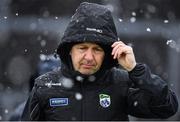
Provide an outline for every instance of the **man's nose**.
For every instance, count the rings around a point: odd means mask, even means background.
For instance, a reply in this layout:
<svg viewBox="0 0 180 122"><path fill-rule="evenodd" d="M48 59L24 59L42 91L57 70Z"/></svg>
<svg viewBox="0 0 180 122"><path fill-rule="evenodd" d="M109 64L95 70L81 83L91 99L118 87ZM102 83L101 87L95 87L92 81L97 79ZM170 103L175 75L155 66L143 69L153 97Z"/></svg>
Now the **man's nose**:
<svg viewBox="0 0 180 122"><path fill-rule="evenodd" d="M94 58L93 51L89 49L89 50L86 51L84 58L87 60L94 60L92 59Z"/></svg>

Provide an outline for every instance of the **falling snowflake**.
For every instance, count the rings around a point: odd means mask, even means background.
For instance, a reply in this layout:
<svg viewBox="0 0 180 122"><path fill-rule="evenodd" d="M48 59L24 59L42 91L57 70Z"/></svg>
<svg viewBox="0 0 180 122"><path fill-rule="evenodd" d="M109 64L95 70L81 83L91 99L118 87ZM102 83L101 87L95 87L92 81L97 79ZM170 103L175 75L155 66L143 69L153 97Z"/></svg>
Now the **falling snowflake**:
<svg viewBox="0 0 180 122"><path fill-rule="evenodd" d="M77 19L76 22L77 23L80 21Z"/></svg>
<svg viewBox="0 0 180 122"><path fill-rule="evenodd" d="M136 19L135 17L131 17L130 20L131 23L133 23L137 20Z"/></svg>
<svg viewBox="0 0 180 122"><path fill-rule="evenodd" d="M136 16L136 12L132 12L132 16Z"/></svg>
<svg viewBox="0 0 180 122"><path fill-rule="evenodd" d="M43 47L46 46L46 40L41 40L40 44L42 48Z"/></svg>
<svg viewBox="0 0 180 122"><path fill-rule="evenodd" d="M118 18L119 22L122 22L123 20L119 18L119 20Z"/></svg>
<svg viewBox="0 0 180 122"><path fill-rule="evenodd" d="M133 105L136 107L138 104L138 102L136 100Z"/></svg>
<svg viewBox="0 0 180 122"><path fill-rule="evenodd" d="M170 46L172 48L176 48L176 42L174 40L170 39L171 40L167 40L166 44Z"/></svg>
<svg viewBox="0 0 180 122"><path fill-rule="evenodd" d="M147 32L151 32L151 29L149 28L146 29Z"/></svg>
<svg viewBox="0 0 180 122"><path fill-rule="evenodd" d="M26 49L24 50L25 54L28 50Z"/></svg>
<svg viewBox="0 0 180 122"><path fill-rule="evenodd" d="M78 77L77 75L76 80L82 82L83 81L83 77L79 76Z"/></svg>
<svg viewBox="0 0 180 122"><path fill-rule="evenodd" d="M46 55L45 54L41 54L39 55L40 59L41 60L43 61L46 60Z"/></svg>
<svg viewBox="0 0 180 122"><path fill-rule="evenodd" d="M5 114L7 114L9 113L8 109L5 109L4 113L5 111Z"/></svg>
<svg viewBox="0 0 180 122"><path fill-rule="evenodd" d="M81 100L82 98L82 94L78 93L77 94L76 92L75 97L77 100Z"/></svg>
<svg viewBox="0 0 180 122"><path fill-rule="evenodd" d="M61 82L63 87L68 88L68 89L73 87L74 83L71 79L65 78L61 79L60 78L60 82Z"/></svg>
<svg viewBox="0 0 180 122"><path fill-rule="evenodd" d="M169 23L169 20L164 20L164 23Z"/></svg>
<svg viewBox="0 0 180 122"><path fill-rule="evenodd" d="M89 76L88 80L91 82L93 82L97 79L96 78L94 75L90 75L92 76Z"/></svg>

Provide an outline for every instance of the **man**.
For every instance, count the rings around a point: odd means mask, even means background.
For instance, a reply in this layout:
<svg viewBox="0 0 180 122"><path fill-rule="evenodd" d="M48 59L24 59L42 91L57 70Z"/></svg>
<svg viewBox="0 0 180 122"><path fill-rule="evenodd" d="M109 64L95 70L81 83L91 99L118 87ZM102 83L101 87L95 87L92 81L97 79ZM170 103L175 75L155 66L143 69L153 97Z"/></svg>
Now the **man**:
<svg viewBox="0 0 180 122"><path fill-rule="evenodd" d="M80 4L67 28L59 45L57 51L61 59L61 70L50 72L37 78L35 85L27 102L24 112L22 116L22 120L128 120L128 115L144 118L160 118L165 119L175 114L177 110L178 106L177 100L175 94L170 90L169 90L166 82L156 75L151 74L150 70L147 65L138 63L136 61L132 48L128 46L118 39L115 27L111 13L106 7L97 4L84 2ZM118 65L122 66L125 69L120 69Z"/></svg>

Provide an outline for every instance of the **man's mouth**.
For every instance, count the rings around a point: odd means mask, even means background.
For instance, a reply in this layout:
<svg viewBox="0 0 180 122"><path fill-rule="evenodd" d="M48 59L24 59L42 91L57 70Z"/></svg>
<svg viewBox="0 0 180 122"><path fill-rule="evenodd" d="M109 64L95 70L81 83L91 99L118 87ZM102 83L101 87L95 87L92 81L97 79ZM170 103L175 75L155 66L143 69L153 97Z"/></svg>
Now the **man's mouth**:
<svg viewBox="0 0 180 122"><path fill-rule="evenodd" d="M95 65L89 64L82 64L82 67L86 69L92 69L94 66Z"/></svg>

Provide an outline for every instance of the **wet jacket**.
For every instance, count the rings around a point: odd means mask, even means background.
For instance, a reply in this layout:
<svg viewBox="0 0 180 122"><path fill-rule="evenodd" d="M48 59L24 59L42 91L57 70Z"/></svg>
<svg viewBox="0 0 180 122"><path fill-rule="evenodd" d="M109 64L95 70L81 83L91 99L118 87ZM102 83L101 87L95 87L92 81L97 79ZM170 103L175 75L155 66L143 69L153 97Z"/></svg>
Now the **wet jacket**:
<svg viewBox="0 0 180 122"><path fill-rule="evenodd" d="M22 116L22 120L88 120L128 120L128 115L144 118L167 118L175 114L177 110L178 103L175 94L170 90L168 90L168 86L162 79L155 75L151 74L149 69L146 65L138 64L131 72L127 73L126 71L114 68L109 71L105 72L101 77L92 77L94 76L85 77L78 75L74 77L76 75L70 77L69 73L66 71L54 71L46 74L36 79L36 83L29 98ZM133 83L135 85L132 87Z"/></svg>
<svg viewBox="0 0 180 122"><path fill-rule="evenodd" d="M157 76L151 73L147 65L138 63L132 71L128 72L118 67L117 60L112 59L111 52L111 46L118 38L116 30L111 13L106 7L98 4L83 2L85 3L80 4L67 27L58 47L57 52L61 60L61 70L50 72L37 78L33 89L25 107L22 117L22 120L128 120L128 115L145 118L168 118L176 113L178 105L175 94L169 89L167 83ZM104 61L99 71L91 75L84 75L73 69L71 58L69 54L73 45L82 42L91 42L100 45L103 49L105 53Z"/></svg>

